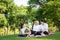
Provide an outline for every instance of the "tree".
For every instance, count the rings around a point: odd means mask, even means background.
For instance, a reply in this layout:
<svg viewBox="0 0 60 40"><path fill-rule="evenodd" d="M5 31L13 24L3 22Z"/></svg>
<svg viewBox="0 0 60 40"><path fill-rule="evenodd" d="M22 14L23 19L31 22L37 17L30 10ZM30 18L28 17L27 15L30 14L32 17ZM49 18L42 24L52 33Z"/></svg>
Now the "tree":
<svg viewBox="0 0 60 40"><path fill-rule="evenodd" d="M8 16L7 18L8 14L10 5L11 7L12 0L0 0L0 15L1 13L4 17L5 19L6 17L7 24L6 22L7 25L3 25L7 27L7 30L8 28ZM8 34L8 30L7 31Z"/></svg>
<svg viewBox="0 0 60 40"><path fill-rule="evenodd" d="M4 15L5 14L0 14L0 27L7 26L7 21Z"/></svg>
<svg viewBox="0 0 60 40"><path fill-rule="evenodd" d="M48 20L50 19L51 22L54 22L54 26L57 26L59 29L60 30L59 26L58 25L60 25L59 21L60 22L59 18L60 19L60 16L59 16L60 14L59 14L59 7L60 7L60 4L59 3L60 1L59 0L49 0L50 1L46 0L46 1L39 1L39 0L35 0L34 2L33 0L30 0L29 3L30 5L35 7L34 5L40 5L40 7L38 8L36 15L35 15L36 17L35 18L37 18L39 20L39 19L46 19L48 21L48 23L50 22ZM38 14L37 14L38 13ZM36 15L37 15L37 16Z"/></svg>

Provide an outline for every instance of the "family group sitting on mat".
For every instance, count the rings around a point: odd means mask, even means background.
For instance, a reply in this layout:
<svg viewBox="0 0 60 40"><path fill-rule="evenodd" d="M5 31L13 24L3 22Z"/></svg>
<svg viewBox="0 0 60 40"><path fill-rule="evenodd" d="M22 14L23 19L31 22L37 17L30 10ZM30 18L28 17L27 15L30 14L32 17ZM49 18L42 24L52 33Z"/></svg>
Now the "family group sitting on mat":
<svg viewBox="0 0 60 40"><path fill-rule="evenodd" d="M28 28L27 28L25 24L22 24L22 27L19 35L17 36L24 37L34 37L41 36L45 36L49 35L48 28L48 24L44 21L46 20L41 20L40 22L41 24L39 26L39 21L34 21L34 25L32 30L31 30ZM26 29L30 31L29 32L27 35L25 32Z"/></svg>

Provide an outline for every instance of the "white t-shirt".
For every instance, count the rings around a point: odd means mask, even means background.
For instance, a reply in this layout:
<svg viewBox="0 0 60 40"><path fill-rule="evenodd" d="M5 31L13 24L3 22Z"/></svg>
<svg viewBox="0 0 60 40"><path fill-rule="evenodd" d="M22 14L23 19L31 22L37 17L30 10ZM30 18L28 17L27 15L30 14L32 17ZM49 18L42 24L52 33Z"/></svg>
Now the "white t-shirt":
<svg viewBox="0 0 60 40"><path fill-rule="evenodd" d="M25 29L26 31L27 27L25 27L21 29L21 34L25 34Z"/></svg>
<svg viewBox="0 0 60 40"><path fill-rule="evenodd" d="M40 31L40 25L34 25L33 27L33 31Z"/></svg>
<svg viewBox="0 0 60 40"><path fill-rule="evenodd" d="M46 23L43 24L45 25L40 25L41 31L44 31L42 32L47 31L48 33L48 24Z"/></svg>

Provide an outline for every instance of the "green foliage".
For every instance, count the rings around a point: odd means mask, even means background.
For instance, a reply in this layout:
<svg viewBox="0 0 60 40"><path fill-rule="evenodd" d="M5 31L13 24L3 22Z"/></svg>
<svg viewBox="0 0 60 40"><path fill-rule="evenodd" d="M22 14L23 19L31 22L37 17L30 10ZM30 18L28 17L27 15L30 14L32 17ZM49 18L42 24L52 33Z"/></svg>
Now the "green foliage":
<svg viewBox="0 0 60 40"><path fill-rule="evenodd" d="M33 6L33 4L38 4L35 6L40 5L40 6L37 11L34 11L35 13L34 14L35 16L32 16L38 20L45 19L50 24L52 23L55 23L53 24L53 27L57 26L59 29L60 30L60 23L59 22L60 22L60 1L59 0L47 0L47 2L42 3L42 1L40 2L37 0L34 1L33 0L30 0L29 3L31 6ZM32 5L31 4L32 4ZM42 5L42 6L41 6ZM49 21L50 20L50 21Z"/></svg>
<svg viewBox="0 0 60 40"><path fill-rule="evenodd" d="M5 14L0 14L0 27L5 26L7 26L7 21L4 15Z"/></svg>
<svg viewBox="0 0 60 40"><path fill-rule="evenodd" d="M20 28L20 24L23 21L23 22L27 23L30 18L31 21L38 20L40 21L41 19L46 19L46 21L48 22L49 25L52 24L52 26L54 26L54 27L57 26L60 29L60 0L46 0L46 1L39 1L39 0L29 0L29 6L26 7L25 6L20 6L19 7L13 3L13 0L0 0L0 27L2 27L2 26L8 26L8 27L10 26L12 30L15 30L15 28ZM38 8L36 7L38 5L40 6ZM22 19L23 19L23 20ZM22 20L22 21L21 21Z"/></svg>

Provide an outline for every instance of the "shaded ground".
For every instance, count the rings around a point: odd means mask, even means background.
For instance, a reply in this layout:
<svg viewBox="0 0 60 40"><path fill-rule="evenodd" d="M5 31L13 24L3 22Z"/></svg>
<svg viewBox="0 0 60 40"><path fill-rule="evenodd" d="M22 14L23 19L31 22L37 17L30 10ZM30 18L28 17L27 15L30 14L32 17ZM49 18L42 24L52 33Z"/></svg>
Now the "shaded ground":
<svg viewBox="0 0 60 40"><path fill-rule="evenodd" d="M49 36L38 38L17 38L17 35L12 35L4 36L0 36L0 40L60 40L60 32L58 32L54 34Z"/></svg>

